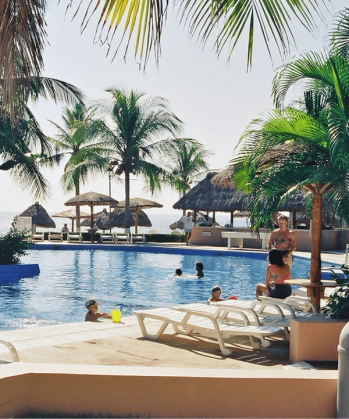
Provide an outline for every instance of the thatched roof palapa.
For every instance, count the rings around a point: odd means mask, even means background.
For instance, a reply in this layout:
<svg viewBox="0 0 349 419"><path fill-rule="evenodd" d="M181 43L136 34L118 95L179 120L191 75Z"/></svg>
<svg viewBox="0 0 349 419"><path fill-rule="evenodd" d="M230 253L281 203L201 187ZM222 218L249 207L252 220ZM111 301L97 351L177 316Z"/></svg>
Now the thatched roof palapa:
<svg viewBox="0 0 349 419"><path fill-rule="evenodd" d="M39 203L40 202L34 202L36 203L32 205L19 215L19 217L32 217L32 222L36 227L51 228L55 228L56 226L55 222L52 219L47 212Z"/></svg>
<svg viewBox="0 0 349 419"><path fill-rule="evenodd" d="M215 172L209 172L206 177L190 190L177 202L172 207L176 209L188 209L196 211L210 211L231 212L235 210L241 211L245 209L248 195L232 186L229 186L224 188L218 184L214 184L212 180L218 174Z"/></svg>

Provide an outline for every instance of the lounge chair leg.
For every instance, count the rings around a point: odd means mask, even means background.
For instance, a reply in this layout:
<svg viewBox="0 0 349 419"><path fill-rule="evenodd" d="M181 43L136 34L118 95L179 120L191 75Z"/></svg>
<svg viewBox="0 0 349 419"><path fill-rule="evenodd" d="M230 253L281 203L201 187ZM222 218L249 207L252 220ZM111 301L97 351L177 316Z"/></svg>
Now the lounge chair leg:
<svg viewBox="0 0 349 419"><path fill-rule="evenodd" d="M137 313L136 314L141 330L143 336L149 339L156 340L157 340L159 336L161 336L169 324L171 322L163 322L163 323L156 334L150 334L147 332L143 317Z"/></svg>
<svg viewBox="0 0 349 419"><path fill-rule="evenodd" d="M262 338L261 337L261 341L257 340L252 336L249 337L251 345L253 349L260 349L261 346L264 346L262 340L264 339ZM269 341L268 343L270 344ZM268 344L267 346L269 346Z"/></svg>

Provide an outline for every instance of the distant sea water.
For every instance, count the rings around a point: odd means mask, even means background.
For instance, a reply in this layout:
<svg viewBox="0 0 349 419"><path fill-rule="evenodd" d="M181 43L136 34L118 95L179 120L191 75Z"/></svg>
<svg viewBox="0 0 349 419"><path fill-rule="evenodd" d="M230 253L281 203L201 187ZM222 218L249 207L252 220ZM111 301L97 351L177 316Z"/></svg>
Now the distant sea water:
<svg viewBox="0 0 349 419"><path fill-rule="evenodd" d="M171 233L169 225L179 220L182 215L182 211L178 211L178 214L155 214L147 213L152 224L152 227L141 227L138 229L140 233L147 233L152 230L156 231L160 234L167 234ZM0 235L8 232L14 217L19 214L19 212L11 211L0 211ZM60 231L65 223L67 223L69 229L71 229L71 220L64 218L53 218L56 225L56 229L37 228L37 231ZM216 213L216 221L221 225L229 224L230 214L226 213ZM234 226L239 227L247 227L247 218L234 218ZM123 229L113 228L113 232L122 232ZM48 213L51 216L57 212ZM135 229L131 228L131 233Z"/></svg>

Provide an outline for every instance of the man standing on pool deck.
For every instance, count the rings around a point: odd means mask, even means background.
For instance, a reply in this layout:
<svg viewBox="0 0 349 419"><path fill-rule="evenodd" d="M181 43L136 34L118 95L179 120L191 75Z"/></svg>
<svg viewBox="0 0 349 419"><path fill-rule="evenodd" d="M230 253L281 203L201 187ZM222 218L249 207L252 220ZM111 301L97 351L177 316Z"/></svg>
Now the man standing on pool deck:
<svg viewBox="0 0 349 419"><path fill-rule="evenodd" d="M186 245L188 245L189 239L190 239L193 226L192 212L188 212L186 216L185 214L182 218L183 226L185 231L186 239Z"/></svg>
<svg viewBox="0 0 349 419"><path fill-rule="evenodd" d="M267 248L269 252L272 248L278 250L282 253L284 262L290 266L291 269L293 262L293 258L292 254L296 249L296 237L295 233L288 228L288 218L282 214L278 219L279 228L273 231L270 238Z"/></svg>

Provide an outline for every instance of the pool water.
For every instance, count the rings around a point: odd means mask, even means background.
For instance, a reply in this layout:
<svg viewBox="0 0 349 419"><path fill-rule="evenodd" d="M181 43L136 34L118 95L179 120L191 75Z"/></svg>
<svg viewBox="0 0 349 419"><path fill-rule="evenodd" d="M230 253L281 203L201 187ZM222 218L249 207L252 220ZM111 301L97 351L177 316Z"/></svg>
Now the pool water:
<svg viewBox="0 0 349 419"><path fill-rule="evenodd" d="M22 263L39 263L41 272L37 277L25 278L10 284L0 286L0 298L2 310L0 324L1 330L33 327L66 322L83 321L86 313L84 303L87 298L95 297L101 302L100 311L107 311L120 306L124 315L130 315L134 309L158 307L191 302L206 302L210 295L211 288L217 284L221 286L223 298L234 294L240 299L255 299L255 287L258 282L264 282L267 265L266 254L254 256L248 253L241 257L186 254L171 254L130 251L96 250L32 250L22 259ZM296 257L292 270L293 277L307 277L311 261ZM201 279L195 277L195 265L197 261L203 262L205 276ZM176 277L172 275L178 267L188 276Z"/></svg>

